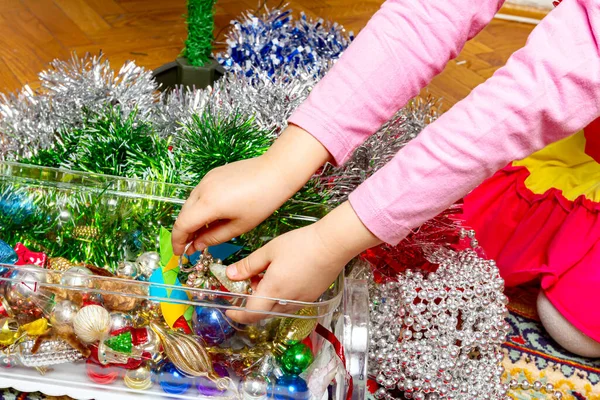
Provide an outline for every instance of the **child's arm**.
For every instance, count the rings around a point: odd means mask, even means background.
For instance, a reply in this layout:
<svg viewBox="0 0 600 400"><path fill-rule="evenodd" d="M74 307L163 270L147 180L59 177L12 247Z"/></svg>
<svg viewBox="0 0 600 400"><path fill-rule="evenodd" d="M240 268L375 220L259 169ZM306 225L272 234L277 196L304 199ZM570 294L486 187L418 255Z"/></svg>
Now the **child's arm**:
<svg viewBox="0 0 600 400"><path fill-rule="evenodd" d="M320 245L306 246L289 254L279 250L290 247L285 236L272 242L239 265L237 278L245 278L269 267L256 292L263 296L281 292L291 293L296 300L313 301L318 290L330 283L325 281L341 271L345 261L376 242L375 237L392 244L399 242L409 231L446 208L510 161L522 158L584 127L600 114L600 0L565 0L541 22L531 35L526 46L511 57L506 66L427 128L388 164L357 189L350 197L351 208L347 203L324 219L311 226L291 233L296 243L317 241ZM250 309L263 309L276 306L271 303L253 300L247 304ZM256 319L253 314L236 314L235 318L248 321ZM311 260L311 265L303 268L303 260ZM335 246L331 243L348 243L348 246Z"/></svg>
<svg viewBox="0 0 600 400"><path fill-rule="evenodd" d="M448 61L458 56L466 41L473 38L493 17L505 0L480 0L476 1L456 0L388 0L374 16L339 61L292 116L290 122L301 127L318 139L330 152L338 164L343 164L362 143L396 112L415 96L437 75L443 70Z"/></svg>
<svg viewBox="0 0 600 400"><path fill-rule="evenodd" d="M372 19L324 80L317 85L309 99L290 120L303 128L291 125L265 155L256 159L236 163L211 171L194 191L185 205L173 230L173 246L176 254L180 254L189 241L195 240L193 251L228 240L255 227L278 208L308 181L315 171L333 156L338 163L343 162L356 146L377 130L381 124L419 92L433 77L441 71L448 60L456 56L466 41L480 30L491 20L503 0L388 0Z"/></svg>
<svg viewBox="0 0 600 400"><path fill-rule="evenodd" d="M400 241L410 229L418 226L464 196L477 185L511 161L523 158L540 149L583 128L600 115L600 0L565 0L542 21L531 34L525 47L511 57L506 66L497 71L495 75L423 131L419 137L409 144L389 163L354 192L350 197L350 202L360 218L371 231L383 241L394 244Z"/></svg>

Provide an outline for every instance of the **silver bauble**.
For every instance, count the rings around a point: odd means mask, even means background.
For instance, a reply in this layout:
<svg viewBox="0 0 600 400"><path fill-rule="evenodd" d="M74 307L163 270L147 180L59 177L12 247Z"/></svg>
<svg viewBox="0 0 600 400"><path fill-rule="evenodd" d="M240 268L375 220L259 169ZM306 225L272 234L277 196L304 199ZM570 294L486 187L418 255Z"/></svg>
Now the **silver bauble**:
<svg viewBox="0 0 600 400"><path fill-rule="evenodd" d="M135 279L139 276L137 264L127 261L119 262L116 273L117 277L124 279Z"/></svg>
<svg viewBox="0 0 600 400"><path fill-rule="evenodd" d="M82 266L76 266L69 269L62 275L60 283L64 286L72 288L81 287L89 287L91 282L90 276L92 276L93 272L87 268Z"/></svg>
<svg viewBox="0 0 600 400"><path fill-rule="evenodd" d="M64 300L57 303L52 311L50 320L53 325L67 325L72 324L73 320L80 308L69 300Z"/></svg>
<svg viewBox="0 0 600 400"><path fill-rule="evenodd" d="M14 309L22 313L37 315L47 308L52 299L51 294L43 286L49 282L47 271L35 265L26 265L14 270L9 276L9 280L4 287L4 295L9 305Z"/></svg>
<svg viewBox="0 0 600 400"><path fill-rule="evenodd" d="M268 394L268 383L265 377L257 374L253 374L245 377L240 384L240 391L241 395L244 400L255 400L266 399Z"/></svg>
<svg viewBox="0 0 600 400"><path fill-rule="evenodd" d="M118 312L114 312L110 314L111 325L110 326L110 331L113 332L119 331L123 329L133 327L134 325L132 316L124 313Z"/></svg>
<svg viewBox="0 0 600 400"><path fill-rule="evenodd" d="M136 262L138 269L138 274L143 277L148 280L152 275L156 269L160 268L160 257L159 253L155 252L146 252L137 258Z"/></svg>

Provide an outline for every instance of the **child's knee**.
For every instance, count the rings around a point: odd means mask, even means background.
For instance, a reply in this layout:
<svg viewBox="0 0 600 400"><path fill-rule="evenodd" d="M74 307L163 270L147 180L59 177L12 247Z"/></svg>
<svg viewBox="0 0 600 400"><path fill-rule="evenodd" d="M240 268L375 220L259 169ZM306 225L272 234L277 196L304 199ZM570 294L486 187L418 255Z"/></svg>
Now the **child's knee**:
<svg viewBox="0 0 600 400"><path fill-rule="evenodd" d="M565 349L577 355L588 357L600 357L600 343L587 336L574 326L556 309L543 292L540 292L537 301L537 307L538 313L544 327L552 338Z"/></svg>

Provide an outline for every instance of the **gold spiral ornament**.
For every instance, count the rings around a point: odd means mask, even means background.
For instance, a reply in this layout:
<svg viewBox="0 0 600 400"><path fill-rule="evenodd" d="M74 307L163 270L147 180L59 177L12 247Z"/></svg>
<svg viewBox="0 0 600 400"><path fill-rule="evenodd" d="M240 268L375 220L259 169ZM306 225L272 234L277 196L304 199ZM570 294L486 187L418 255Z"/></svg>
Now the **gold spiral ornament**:
<svg viewBox="0 0 600 400"><path fill-rule="evenodd" d="M208 352L194 337L175 331L168 331L158 324L153 322L149 326L159 337L165 353L167 357L179 371L190 377L206 377L215 383L218 389L223 391L233 386L230 378L222 378L214 371L211 358Z"/></svg>
<svg viewBox="0 0 600 400"><path fill-rule="evenodd" d="M314 330L318 322L317 317L317 310L313 307L302 309L295 314L301 318L289 317L282 320L278 329L276 338L276 342L286 345L289 345L306 339ZM316 317L314 318L305 318L307 317Z"/></svg>

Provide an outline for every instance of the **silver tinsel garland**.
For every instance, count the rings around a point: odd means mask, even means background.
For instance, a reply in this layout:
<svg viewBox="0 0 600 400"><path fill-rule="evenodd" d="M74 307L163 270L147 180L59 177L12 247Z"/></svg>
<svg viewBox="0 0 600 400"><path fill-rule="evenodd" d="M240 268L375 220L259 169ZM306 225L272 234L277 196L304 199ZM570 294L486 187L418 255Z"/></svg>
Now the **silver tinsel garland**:
<svg viewBox="0 0 600 400"><path fill-rule="evenodd" d="M125 115L137 108L139 118L147 118L152 112L158 99L157 86L150 72L132 62L125 63L117 74L113 71L108 60L104 60L102 55L96 56L87 55L81 58L73 55L69 61L54 60L49 69L39 74L41 89L34 93L27 85L15 95L0 95L0 140L3 146L0 150L0 159L23 157L29 156L37 149L44 149L52 147L57 129L63 127L77 127L83 122L83 112L98 112L108 104L119 105Z"/></svg>
<svg viewBox="0 0 600 400"><path fill-rule="evenodd" d="M349 195L361 184L390 161L397 153L401 149L419 134L424 128L438 117L438 101L430 98L418 98L412 101L404 108L399 111L372 136L357 149L349 161L338 169L328 165L320 176L320 182L330 195L329 204L336 205L347 200Z"/></svg>
<svg viewBox="0 0 600 400"><path fill-rule="evenodd" d="M456 251L440 248L429 256L431 262L440 265L435 272L407 271L398 275L397 279L380 285L373 283L371 287L371 296L369 372L381 387L375 394L376 398L390 400L398 398L400 392L408 399L503 399L509 386L501 383L503 369L500 364L503 358L501 347L510 326L503 320L507 314L507 299L503 292L504 285L494 261L484 259L471 249Z"/></svg>
<svg viewBox="0 0 600 400"><path fill-rule="evenodd" d="M240 114L253 117L255 122L260 129L270 131L275 135L281 132L287 125L287 120L295 109L307 98L318 79L301 67L294 78L290 79L280 72L272 76L268 76L265 72L255 69L252 80L238 74L229 73L216 83L215 87L202 90L185 88L176 88L165 95L162 100L157 106L152 118L160 135L164 137L173 135L176 139L176 132L181 129L181 124L186 122L195 114L201 114L206 110L224 115Z"/></svg>

